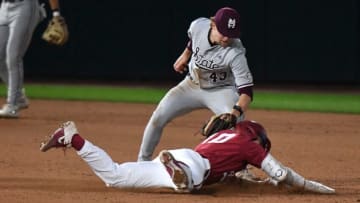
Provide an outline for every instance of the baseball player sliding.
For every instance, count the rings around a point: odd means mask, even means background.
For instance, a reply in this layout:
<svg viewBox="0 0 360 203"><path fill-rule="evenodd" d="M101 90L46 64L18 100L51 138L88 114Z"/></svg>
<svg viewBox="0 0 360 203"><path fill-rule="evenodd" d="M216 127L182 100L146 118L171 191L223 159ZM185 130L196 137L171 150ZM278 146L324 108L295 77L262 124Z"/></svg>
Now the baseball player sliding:
<svg viewBox="0 0 360 203"><path fill-rule="evenodd" d="M235 172L243 170L249 164L261 169L270 177L265 182L275 185L283 184L289 187L296 188L302 190L328 194L335 193L335 190L320 183L306 179L297 173L292 169L283 165L269 153L271 147L271 143L262 125L253 121L242 121L237 123L234 129L220 131L210 136L193 149L185 149L163 150L153 161L115 163L105 151L81 137L74 122L68 121L55 131L48 139L41 143L40 151L45 152L52 148L66 148L71 147L75 149L77 153L90 167L93 171L108 187L129 188L171 188L178 192L191 192L195 190L199 190L203 186L222 181L235 176L241 178L241 174L237 176Z"/></svg>
<svg viewBox="0 0 360 203"><path fill-rule="evenodd" d="M3 80L7 87L7 98L6 103L0 110L0 117L7 118L17 118L21 109L28 108L29 102L25 94L23 87L23 79L24 75L23 62L23 58L31 40L34 31L39 22L46 17L46 13L43 7L42 8L37 0L1 0L0 9L0 78ZM59 10L59 4L58 0L48 0L53 13L53 19L62 19Z"/></svg>
<svg viewBox="0 0 360 203"><path fill-rule="evenodd" d="M231 8L226 7L218 10L213 18L199 18L193 21L188 30L188 35L190 39L186 48L176 61L174 65L175 72L184 73L188 69L188 73L184 80L170 90L162 99L153 113L145 128L141 145L138 156L138 161L152 160L152 155L160 139L163 129L168 122L177 117L185 114L197 109L206 108L217 114L230 113L235 121L244 119L244 113L247 109L252 99L253 92L252 88L253 84L253 80L252 75L248 67L247 60L245 56L245 49L239 38L240 33L239 20L239 15L237 11Z"/></svg>

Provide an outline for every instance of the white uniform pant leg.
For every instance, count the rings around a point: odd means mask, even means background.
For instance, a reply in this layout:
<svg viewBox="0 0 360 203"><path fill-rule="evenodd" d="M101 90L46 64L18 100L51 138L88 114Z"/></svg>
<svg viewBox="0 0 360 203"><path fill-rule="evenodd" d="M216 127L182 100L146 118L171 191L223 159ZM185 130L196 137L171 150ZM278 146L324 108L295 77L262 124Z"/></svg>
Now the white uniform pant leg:
<svg viewBox="0 0 360 203"><path fill-rule="evenodd" d="M228 113L232 111L234 105L235 105L239 98L239 96L235 87L229 87L231 86L228 87L218 88L206 90L202 90L205 92L206 96L204 97L204 101L203 101L211 111L215 114ZM238 122L244 120L245 118L244 113L242 116L238 117ZM211 98L213 99L208 99Z"/></svg>
<svg viewBox="0 0 360 203"><path fill-rule="evenodd" d="M231 111L238 100L239 96L237 92L235 87L221 87L223 88L218 88L206 90L206 96L204 102L210 110L211 110L216 114L227 113Z"/></svg>
<svg viewBox="0 0 360 203"><path fill-rule="evenodd" d="M9 35L9 28L8 24L7 11L5 7L0 4L1 5L0 10L0 77L3 82L8 86L8 74L6 62L6 47Z"/></svg>
<svg viewBox="0 0 360 203"><path fill-rule="evenodd" d="M142 162L128 162L120 164L114 162L111 158L105 151L86 140L84 145L82 149L76 153L88 164L93 171L108 187L131 188L174 188L176 187L172 181L168 173L163 165L159 162L150 161Z"/></svg>
<svg viewBox="0 0 360 203"><path fill-rule="evenodd" d="M9 29L8 27L1 24L1 14L0 17L0 78L5 84L7 88L8 84L8 74L6 62L6 46L9 33Z"/></svg>
<svg viewBox="0 0 360 203"><path fill-rule="evenodd" d="M8 71L9 76L8 81L8 96L7 103L12 104L16 104L19 97L22 95L23 77L24 72L23 67L23 58L26 51L30 43L35 28L39 22L40 17L39 6L37 0L27 0L21 2L9 3L7 4L8 8L8 13L10 22L9 27L9 35L7 45L6 56L6 60Z"/></svg>
<svg viewBox="0 0 360 203"><path fill-rule="evenodd" d="M200 90L198 86L191 86L191 82L187 77L184 80L167 92L167 93L162 99L153 113L145 128L143 137L138 156L138 161L146 161L151 160L154 151L159 142L164 128L166 124L172 120L177 117L185 114L199 108L205 107L205 105L200 102Z"/></svg>

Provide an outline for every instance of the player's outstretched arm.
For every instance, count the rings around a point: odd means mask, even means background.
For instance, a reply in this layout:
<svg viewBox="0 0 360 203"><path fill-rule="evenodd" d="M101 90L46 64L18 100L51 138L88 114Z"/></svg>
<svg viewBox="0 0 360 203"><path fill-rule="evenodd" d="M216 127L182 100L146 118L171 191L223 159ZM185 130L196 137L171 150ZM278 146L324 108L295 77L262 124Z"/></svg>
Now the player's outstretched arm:
<svg viewBox="0 0 360 203"><path fill-rule="evenodd" d="M292 169L284 166L278 161L269 153L262 162L261 167L264 172L271 177L271 178L273 182L282 183L292 187L301 189L307 191L326 194L331 194L335 193L335 189L329 187L318 182L310 180L305 179L304 177L297 173Z"/></svg>

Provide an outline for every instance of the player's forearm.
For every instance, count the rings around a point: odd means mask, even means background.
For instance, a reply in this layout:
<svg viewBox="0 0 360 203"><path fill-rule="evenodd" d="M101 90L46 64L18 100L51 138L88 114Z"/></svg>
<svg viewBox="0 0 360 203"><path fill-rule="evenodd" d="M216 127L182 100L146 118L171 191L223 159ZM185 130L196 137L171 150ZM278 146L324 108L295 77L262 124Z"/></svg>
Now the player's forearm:
<svg viewBox="0 0 360 203"><path fill-rule="evenodd" d="M191 51L187 48L185 48L185 50L183 52L176 61L173 66L173 67L176 72L183 73L187 68L187 64L191 56Z"/></svg>
<svg viewBox="0 0 360 203"><path fill-rule="evenodd" d="M49 4L52 11L59 10L60 10L60 8L59 1L57 0L49 0Z"/></svg>
<svg viewBox="0 0 360 203"><path fill-rule="evenodd" d="M182 54L182 56L188 60L189 59L190 59L192 53L191 49L190 49L187 47L186 47Z"/></svg>
<svg viewBox="0 0 360 203"><path fill-rule="evenodd" d="M239 109L233 109L231 113L237 116L238 117L248 109L251 102L251 97L246 94L241 94L239 97L239 98L235 105L241 108L241 110Z"/></svg>

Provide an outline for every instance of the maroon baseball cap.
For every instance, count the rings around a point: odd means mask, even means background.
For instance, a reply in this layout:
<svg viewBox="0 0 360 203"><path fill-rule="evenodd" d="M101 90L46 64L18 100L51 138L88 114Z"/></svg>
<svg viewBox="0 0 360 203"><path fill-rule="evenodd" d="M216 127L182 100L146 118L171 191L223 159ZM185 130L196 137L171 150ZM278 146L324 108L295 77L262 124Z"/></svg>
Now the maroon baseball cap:
<svg viewBox="0 0 360 203"><path fill-rule="evenodd" d="M219 32L223 35L230 38L238 38L240 35L240 28L239 24L240 18L239 13L234 9L229 7L226 7L219 9L216 13L214 18L216 26Z"/></svg>

